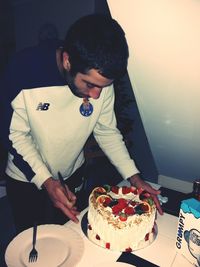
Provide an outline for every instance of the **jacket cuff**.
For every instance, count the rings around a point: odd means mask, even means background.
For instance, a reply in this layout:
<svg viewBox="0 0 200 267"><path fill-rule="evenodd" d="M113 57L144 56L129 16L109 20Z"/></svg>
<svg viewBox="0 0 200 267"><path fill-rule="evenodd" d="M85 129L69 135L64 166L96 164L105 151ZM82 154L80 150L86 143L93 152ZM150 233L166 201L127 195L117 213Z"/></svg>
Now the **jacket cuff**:
<svg viewBox="0 0 200 267"><path fill-rule="evenodd" d="M48 170L46 167L42 166L38 171L37 169L37 174L32 178L31 182L35 184L36 185L38 189L42 189L42 186L45 181L49 178L53 176L52 175Z"/></svg>

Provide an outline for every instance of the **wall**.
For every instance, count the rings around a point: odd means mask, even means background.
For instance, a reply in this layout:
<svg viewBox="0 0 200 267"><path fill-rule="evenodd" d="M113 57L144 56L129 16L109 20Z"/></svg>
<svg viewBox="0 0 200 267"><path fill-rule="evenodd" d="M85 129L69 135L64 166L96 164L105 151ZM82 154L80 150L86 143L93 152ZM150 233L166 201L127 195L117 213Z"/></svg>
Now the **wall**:
<svg viewBox="0 0 200 267"><path fill-rule="evenodd" d="M58 37L62 39L65 35L70 25L78 18L84 15L89 14L94 12L94 0L89 0L85 1L79 0L58 0L60 1L52 0L11 0L13 4L14 13L15 19L15 28L16 46L16 50L20 50L25 47L37 44L39 36L38 35L40 30L43 25L47 24L53 25L57 31Z"/></svg>
<svg viewBox="0 0 200 267"><path fill-rule="evenodd" d="M0 73L4 68L10 56L15 49L15 45L14 26L14 20L11 6L9 0L1 0L0 3Z"/></svg>
<svg viewBox="0 0 200 267"><path fill-rule="evenodd" d="M129 74L143 123L155 162L160 176L167 177L189 182L200 176L200 119L199 121L200 107L199 103L200 95L200 77L199 73L200 65L200 55L199 51L200 43L200 2L193 0L166 0L162 1L158 0L142 0L138 1L134 0L108 0L112 16L118 20L125 30L130 48Z"/></svg>

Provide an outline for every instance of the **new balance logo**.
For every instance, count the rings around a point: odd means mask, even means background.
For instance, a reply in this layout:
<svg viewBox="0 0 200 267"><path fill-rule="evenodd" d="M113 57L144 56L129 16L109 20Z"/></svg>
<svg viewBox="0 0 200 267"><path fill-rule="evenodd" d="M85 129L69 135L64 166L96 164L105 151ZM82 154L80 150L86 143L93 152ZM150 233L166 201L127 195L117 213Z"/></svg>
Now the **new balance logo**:
<svg viewBox="0 0 200 267"><path fill-rule="evenodd" d="M36 110L39 110L44 111L49 109L50 103L41 103L41 101L38 105Z"/></svg>

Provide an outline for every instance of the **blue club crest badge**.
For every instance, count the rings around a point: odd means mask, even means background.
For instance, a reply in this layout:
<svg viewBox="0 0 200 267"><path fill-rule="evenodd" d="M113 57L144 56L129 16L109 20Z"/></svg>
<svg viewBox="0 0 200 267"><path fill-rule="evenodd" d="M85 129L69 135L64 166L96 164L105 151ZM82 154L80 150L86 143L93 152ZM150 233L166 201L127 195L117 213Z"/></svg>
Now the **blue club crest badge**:
<svg viewBox="0 0 200 267"><path fill-rule="evenodd" d="M86 117L90 116L93 112L93 106L89 101L87 98L83 98L83 103L81 105L79 110L81 114L82 115Z"/></svg>

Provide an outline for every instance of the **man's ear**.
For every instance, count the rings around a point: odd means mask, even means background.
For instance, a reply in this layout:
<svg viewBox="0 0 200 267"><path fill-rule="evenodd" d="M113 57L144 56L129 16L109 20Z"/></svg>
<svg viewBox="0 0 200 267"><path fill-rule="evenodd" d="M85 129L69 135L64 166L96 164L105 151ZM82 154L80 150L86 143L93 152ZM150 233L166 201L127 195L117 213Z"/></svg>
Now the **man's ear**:
<svg viewBox="0 0 200 267"><path fill-rule="evenodd" d="M63 52L63 67L68 71L70 71L71 66L69 60L69 56L67 52Z"/></svg>

